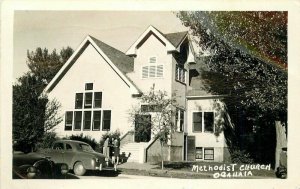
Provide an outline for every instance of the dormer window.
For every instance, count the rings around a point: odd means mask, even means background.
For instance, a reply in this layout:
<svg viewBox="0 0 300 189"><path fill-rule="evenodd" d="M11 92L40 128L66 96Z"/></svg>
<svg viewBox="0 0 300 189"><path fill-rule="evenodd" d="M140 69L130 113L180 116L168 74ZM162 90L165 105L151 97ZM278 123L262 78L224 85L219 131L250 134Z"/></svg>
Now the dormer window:
<svg viewBox="0 0 300 189"><path fill-rule="evenodd" d="M152 56L152 57L149 58L148 63L147 65L143 66L142 67L142 77L143 79L150 78L162 78L163 76L163 65L160 64L160 66L157 62L157 57Z"/></svg>

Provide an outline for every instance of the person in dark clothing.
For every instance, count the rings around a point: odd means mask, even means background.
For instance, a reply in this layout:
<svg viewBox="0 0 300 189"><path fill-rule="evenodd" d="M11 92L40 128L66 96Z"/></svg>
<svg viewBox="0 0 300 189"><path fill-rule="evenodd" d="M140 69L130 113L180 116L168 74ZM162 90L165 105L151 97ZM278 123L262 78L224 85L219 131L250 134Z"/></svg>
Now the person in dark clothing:
<svg viewBox="0 0 300 189"><path fill-rule="evenodd" d="M114 163L118 165L119 164L119 160L120 148L120 139L118 138L116 138L113 143L114 145L114 159L115 159Z"/></svg>

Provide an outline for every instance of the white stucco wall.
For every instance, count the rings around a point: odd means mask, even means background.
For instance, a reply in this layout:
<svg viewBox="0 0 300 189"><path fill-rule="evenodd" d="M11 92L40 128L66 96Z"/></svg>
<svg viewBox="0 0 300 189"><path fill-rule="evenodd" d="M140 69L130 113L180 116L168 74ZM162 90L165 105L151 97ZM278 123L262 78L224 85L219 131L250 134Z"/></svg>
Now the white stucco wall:
<svg viewBox="0 0 300 189"><path fill-rule="evenodd" d="M85 83L94 83L94 92L102 92L102 108L105 110L111 110L111 127L110 131L120 130L123 134L129 130L132 129L131 124L128 120L128 112L135 100L131 96L129 87L125 83L116 73L95 49L92 45L89 45L64 76L50 93L49 98L56 98L61 104L61 112L63 115L63 121L56 128L56 132L61 136L83 133L91 136L98 140L105 131L64 131L65 119L64 115L65 111L75 111L75 93L85 92Z"/></svg>
<svg viewBox="0 0 300 189"><path fill-rule="evenodd" d="M152 34L147 38L144 42L136 51L136 56L134 62L134 72L127 75L132 79L139 89L145 92L149 91L151 87L155 84L155 90L160 90L165 91L169 94L171 94L171 81L172 77L171 73L172 67L172 55L167 53L167 50L164 44L160 41ZM156 65L163 65L163 78L148 78L142 79L142 66L149 65L149 57L156 57L157 61ZM155 65L154 63L150 65Z"/></svg>
<svg viewBox="0 0 300 189"><path fill-rule="evenodd" d="M213 147L214 149L214 161L223 161L223 149L226 145L224 135L222 131L218 137L213 133L207 132L193 132L193 112L198 112L203 111L201 112L210 111L214 111L216 116L216 111L214 104L215 103L213 99L205 98L207 99L188 100L187 105L187 131L189 136L195 136L195 146L198 147L204 147L202 148L209 147L207 148ZM215 116L215 123L217 120L222 118Z"/></svg>

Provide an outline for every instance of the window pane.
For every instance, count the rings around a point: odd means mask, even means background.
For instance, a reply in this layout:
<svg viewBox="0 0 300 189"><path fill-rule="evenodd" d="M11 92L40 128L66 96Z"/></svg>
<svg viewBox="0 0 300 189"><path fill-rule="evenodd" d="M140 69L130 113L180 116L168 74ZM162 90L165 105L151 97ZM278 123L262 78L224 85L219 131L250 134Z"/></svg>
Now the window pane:
<svg viewBox="0 0 300 189"><path fill-rule="evenodd" d="M85 93L85 103L84 107L87 108L91 108L92 106L92 94L94 93Z"/></svg>
<svg viewBox="0 0 300 189"><path fill-rule="evenodd" d="M180 131L183 131L184 119L184 111L182 110L180 110Z"/></svg>
<svg viewBox="0 0 300 189"><path fill-rule="evenodd" d="M101 116L101 111L94 111L93 122L93 130L100 130Z"/></svg>
<svg viewBox="0 0 300 189"><path fill-rule="evenodd" d="M198 159L202 159L203 157L202 151L202 147L196 147L196 154L195 152L196 156L195 158Z"/></svg>
<svg viewBox="0 0 300 189"><path fill-rule="evenodd" d="M83 129L86 130L90 130L91 126L91 111L85 111L84 114L84 120L83 125L84 123Z"/></svg>
<svg viewBox="0 0 300 189"><path fill-rule="evenodd" d="M82 112L80 111L75 111L75 121L74 125L75 123L74 130L81 130L81 126L82 116Z"/></svg>
<svg viewBox="0 0 300 189"><path fill-rule="evenodd" d="M179 80L179 68L176 64L175 77L176 78L174 79Z"/></svg>
<svg viewBox="0 0 300 189"><path fill-rule="evenodd" d="M111 122L111 111L109 110L104 110L103 113L103 126L102 130L110 130Z"/></svg>
<svg viewBox="0 0 300 189"><path fill-rule="evenodd" d="M73 112L71 111L67 111L65 114L65 129L66 131L71 130L72 130L73 116Z"/></svg>
<svg viewBox="0 0 300 189"><path fill-rule="evenodd" d="M86 83L85 88L85 90L93 90L93 83Z"/></svg>
<svg viewBox="0 0 300 189"><path fill-rule="evenodd" d="M204 112L204 129L205 127L204 131L213 132L214 126L214 113L212 112Z"/></svg>
<svg viewBox="0 0 300 189"><path fill-rule="evenodd" d="M102 104L102 92L95 92L94 95L94 107L97 108L101 108Z"/></svg>
<svg viewBox="0 0 300 189"><path fill-rule="evenodd" d="M178 131L180 129L179 126L179 122L178 124L179 120L179 111L180 110L176 109L175 120L175 127Z"/></svg>
<svg viewBox="0 0 300 189"><path fill-rule="evenodd" d="M214 149L212 148L205 148L204 151L204 159L207 160L213 160L214 158Z"/></svg>
<svg viewBox="0 0 300 189"><path fill-rule="evenodd" d="M194 112L193 115L193 128L194 128L193 130L197 132L202 132L202 112Z"/></svg>
<svg viewBox="0 0 300 189"><path fill-rule="evenodd" d="M66 150L72 150L72 148L70 144L66 144Z"/></svg>
<svg viewBox="0 0 300 189"><path fill-rule="evenodd" d="M54 144L52 149L59 150L63 150L64 148L64 147L63 143L56 143Z"/></svg>
<svg viewBox="0 0 300 189"><path fill-rule="evenodd" d="M75 102L75 108L77 109L81 109L82 108L83 100L83 93L76 93Z"/></svg>

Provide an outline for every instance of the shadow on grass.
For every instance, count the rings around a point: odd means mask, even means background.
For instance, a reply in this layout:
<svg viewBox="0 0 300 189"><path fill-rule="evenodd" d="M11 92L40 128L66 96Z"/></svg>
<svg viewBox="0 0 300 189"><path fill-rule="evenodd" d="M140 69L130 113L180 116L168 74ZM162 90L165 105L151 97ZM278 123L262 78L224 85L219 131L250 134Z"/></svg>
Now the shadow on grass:
<svg viewBox="0 0 300 189"><path fill-rule="evenodd" d="M111 170L104 170L100 171L87 171L84 176L92 176L107 177L118 177L119 173L120 175L122 171L118 170L117 171Z"/></svg>

